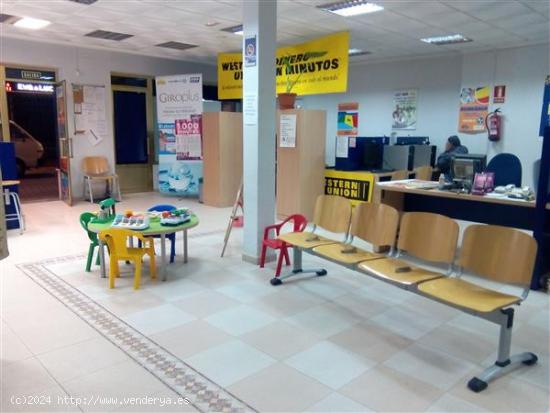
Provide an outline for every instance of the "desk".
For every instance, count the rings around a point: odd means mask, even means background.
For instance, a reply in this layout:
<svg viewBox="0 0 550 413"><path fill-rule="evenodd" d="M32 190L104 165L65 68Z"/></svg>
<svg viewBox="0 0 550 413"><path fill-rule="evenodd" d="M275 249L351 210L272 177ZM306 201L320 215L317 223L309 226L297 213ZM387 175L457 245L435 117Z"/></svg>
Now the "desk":
<svg viewBox="0 0 550 413"><path fill-rule="evenodd" d="M482 196L438 190L436 186L437 182L410 180L377 183L377 187L381 190L381 202L390 205L403 212L418 211L438 213L457 219L495 225L505 226L534 231L535 227L535 202L493 196L489 195ZM534 273L533 277L537 279L544 273L544 269L550 267L550 255L544 252L544 248L539 245L539 257L545 262L541 267L541 273ZM550 217L550 204L546 204L546 214ZM425 185L431 185L433 189L421 189Z"/></svg>
<svg viewBox="0 0 550 413"><path fill-rule="evenodd" d="M166 248L165 244L166 234L175 233L179 231L183 232L184 263L187 263L188 259L188 242L187 231L199 224L199 218L195 215L191 215L191 221L175 226L162 226L159 221L152 219L148 229L137 231L145 236L150 236L159 235L161 240L161 270L162 280L166 282ZM94 223L93 221L88 225L88 229L94 233L98 233L111 228L112 220L105 223ZM106 272L104 246L103 242L99 239L99 248L101 271L101 275L104 279L106 276Z"/></svg>

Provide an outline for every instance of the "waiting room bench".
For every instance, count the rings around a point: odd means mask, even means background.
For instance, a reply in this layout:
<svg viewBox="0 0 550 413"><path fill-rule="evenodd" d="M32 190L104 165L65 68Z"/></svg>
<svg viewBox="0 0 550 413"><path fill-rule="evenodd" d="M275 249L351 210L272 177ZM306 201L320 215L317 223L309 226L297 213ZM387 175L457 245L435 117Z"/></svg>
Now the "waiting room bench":
<svg viewBox="0 0 550 413"><path fill-rule="evenodd" d="M477 224L469 226L465 231L459 257L455 260L459 230L458 224L450 218L436 214L420 212L407 212L400 219L398 211L387 205L375 203L361 203L353 209L348 199L336 196L320 195L316 201L312 231L281 234L279 238L293 247L293 270L289 275L272 278L271 285L280 285L287 278L296 274L312 272L320 276L328 274L324 269L302 269L302 255L303 251L341 265L395 286L500 325L500 332L497 361L467 383L473 392L480 392L488 386L488 382L508 372L521 364L534 365L538 359L535 354L528 352L510 356L510 352L514 313L513 305L518 305L527 297L537 249L536 241L530 236L512 228ZM462 279L464 270L479 278L521 288L520 295L508 294ZM445 265L449 268L446 273L431 270L402 258L403 251L424 263L436 263ZM353 244L356 237L377 247L390 247L389 254L383 254L367 251ZM318 227L341 236L340 241L318 235Z"/></svg>

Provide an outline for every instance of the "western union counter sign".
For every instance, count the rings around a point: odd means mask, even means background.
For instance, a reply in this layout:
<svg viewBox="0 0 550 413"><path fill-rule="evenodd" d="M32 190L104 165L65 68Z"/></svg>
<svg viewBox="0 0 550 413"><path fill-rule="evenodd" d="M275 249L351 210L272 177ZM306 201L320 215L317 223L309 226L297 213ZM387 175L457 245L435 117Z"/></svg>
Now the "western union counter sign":
<svg viewBox="0 0 550 413"><path fill-rule="evenodd" d="M287 75L291 81L298 79L291 92L301 95L346 92L347 88L349 37L349 32L342 32L323 37L306 43L277 49L276 56L276 93L286 93ZM243 66L241 53L220 53L218 57L218 99L242 99ZM290 64L287 68L287 60Z"/></svg>
<svg viewBox="0 0 550 413"><path fill-rule="evenodd" d="M325 172L325 194L341 196L351 200L353 206L361 202L370 202L372 194L372 190L374 183L374 177L371 173L363 172L347 172L328 169Z"/></svg>

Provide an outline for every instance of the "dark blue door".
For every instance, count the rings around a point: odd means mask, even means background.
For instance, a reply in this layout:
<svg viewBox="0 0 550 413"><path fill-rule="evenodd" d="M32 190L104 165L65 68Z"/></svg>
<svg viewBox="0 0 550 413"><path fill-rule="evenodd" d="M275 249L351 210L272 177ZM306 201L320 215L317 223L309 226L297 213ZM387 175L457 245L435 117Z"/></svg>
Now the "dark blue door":
<svg viewBox="0 0 550 413"><path fill-rule="evenodd" d="M143 164L148 163L147 142L147 126L146 97L145 93L122 91L113 91L115 147L117 164Z"/></svg>

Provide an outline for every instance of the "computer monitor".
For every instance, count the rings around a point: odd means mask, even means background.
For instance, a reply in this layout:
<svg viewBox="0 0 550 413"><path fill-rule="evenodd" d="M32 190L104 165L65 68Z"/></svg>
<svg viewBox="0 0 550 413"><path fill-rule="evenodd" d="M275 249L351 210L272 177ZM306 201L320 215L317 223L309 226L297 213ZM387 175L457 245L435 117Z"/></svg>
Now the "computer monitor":
<svg viewBox="0 0 550 413"><path fill-rule="evenodd" d="M366 170L377 170L382 169L383 161L384 144L380 142L365 142L363 145L363 168Z"/></svg>
<svg viewBox="0 0 550 413"><path fill-rule="evenodd" d="M454 182L467 182L472 183L475 173L482 173L486 166L486 155L478 154L462 154L458 155L453 155L451 162L451 177Z"/></svg>

